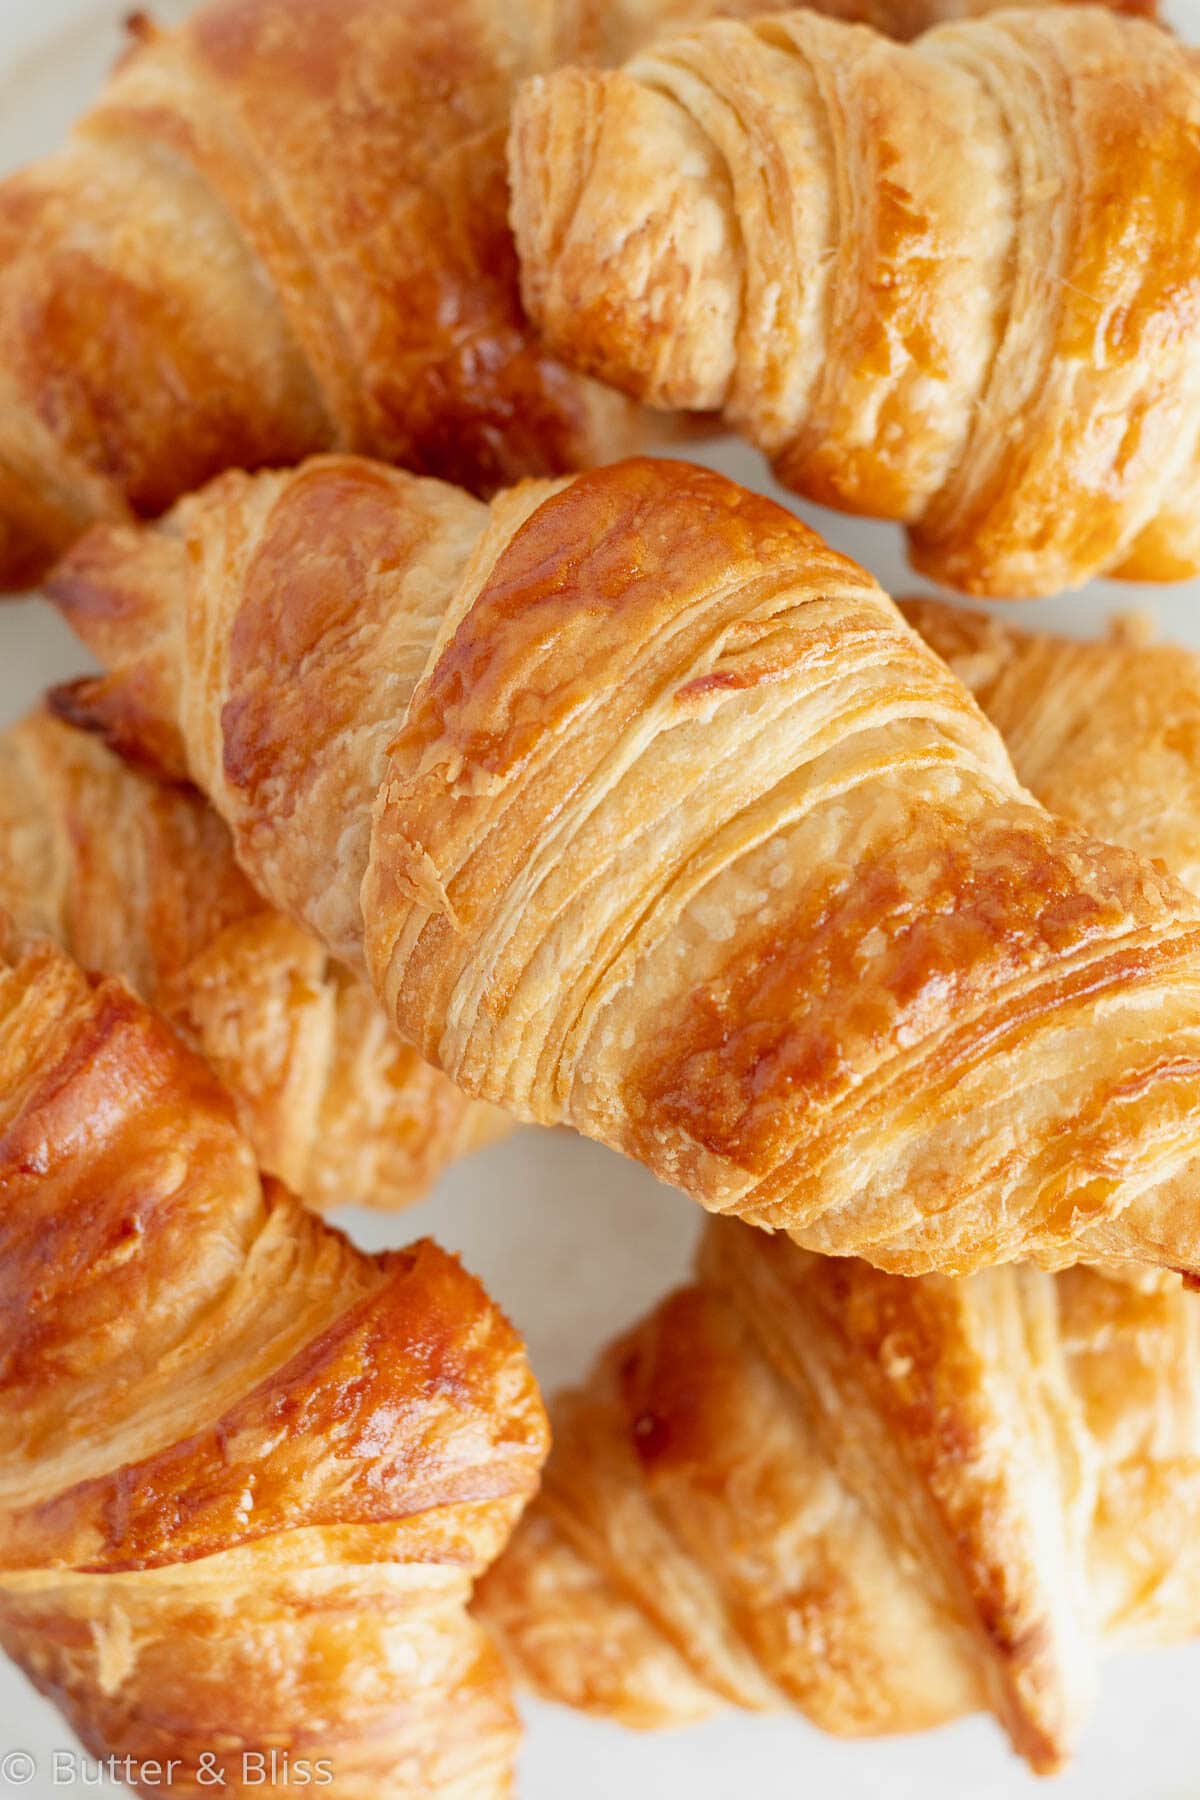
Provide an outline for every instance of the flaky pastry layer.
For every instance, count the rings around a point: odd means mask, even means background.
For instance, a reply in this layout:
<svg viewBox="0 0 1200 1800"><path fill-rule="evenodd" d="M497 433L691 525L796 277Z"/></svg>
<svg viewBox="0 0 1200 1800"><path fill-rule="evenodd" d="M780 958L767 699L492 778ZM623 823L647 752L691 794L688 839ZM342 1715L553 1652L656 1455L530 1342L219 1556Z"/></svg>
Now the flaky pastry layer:
<svg viewBox="0 0 1200 1800"><path fill-rule="evenodd" d="M122 976L198 1048L232 1096L260 1165L320 1210L349 1202L396 1209L420 1197L453 1158L503 1135L509 1123L501 1111L472 1102L392 1033L365 985L332 960L316 938L260 900L237 866L226 828L191 788L156 781L119 760L98 741L39 712L0 736L0 904L22 929L48 933L87 968Z"/></svg>
<svg viewBox="0 0 1200 1800"><path fill-rule="evenodd" d="M567 1123L638 1158L708 1206L904 1272L955 1272L1029 1256L1052 1266L1101 1255L1200 1269L1197 1211L1178 1186L1200 1148L1200 903L1153 864L1051 817L1018 784L997 732L868 576L777 505L690 465L638 459L555 484L525 484L485 507L454 488L337 457L281 475L224 478L153 530L102 529L84 541L52 580L56 600L110 673L61 695L58 703L121 746L193 776L231 827L237 855L258 889L369 976L403 1035L466 1090L529 1120Z"/></svg>
<svg viewBox="0 0 1200 1800"><path fill-rule="evenodd" d="M204 1063L120 981L87 977L56 947L7 935L0 960L0 1642L98 1755L178 1762L171 1791L206 1793L201 1751L223 1751L233 1795L256 1790L240 1758L274 1749L332 1768L331 1794L347 1799L475 1800L509 1794L517 1726L506 1679L491 1643L466 1611L473 1577L495 1557L536 1485L546 1447L545 1416L518 1337L477 1283L432 1242L367 1257L260 1173L227 1096Z"/></svg>
<svg viewBox="0 0 1200 1800"><path fill-rule="evenodd" d="M583 1388L563 1395L552 1409L555 1440L542 1494L480 1590L478 1605L525 1681L545 1696L640 1728L683 1724L726 1704L764 1711L793 1707L824 1729L848 1737L923 1730L970 1711L991 1711L1031 1766L1046 1773L1068 1757L1086 1717L1102 1652L1187 1638L1200 1626L1200 1565L1192 1549L1200 1494L1200 1303L1176 1281L1140 1287L1083 1267L1051 1275L1026 1266L983 1271L964 1280L888 1276L857 1260L819 1257L727 1220L708 1227L694 1284L676 1292L607 1350Z"/></svg>
<svg viewBox="0 0 1200 1800"><path fill-rule="evenodd" d="M1200 66L1193 52L1151 24L1096 7L1035 8L945 24L908 46L810 11L704 24L641 50L619 71L563 69L527 82L514 109L510 149L513 215L526 308L560 355L654 405L715 412L765 451L782 482L825 504L906 522L915 564L951 586L997 596L1053 593L1105 570L1157 581L1200 572Z"/></svg>

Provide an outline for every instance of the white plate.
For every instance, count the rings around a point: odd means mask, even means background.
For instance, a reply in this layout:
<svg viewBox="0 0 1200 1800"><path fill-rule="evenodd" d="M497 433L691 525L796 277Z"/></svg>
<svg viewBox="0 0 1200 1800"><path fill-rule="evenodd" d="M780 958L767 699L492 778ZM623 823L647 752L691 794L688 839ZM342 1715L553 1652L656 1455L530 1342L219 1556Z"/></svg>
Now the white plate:
<svg viewBox="0 0 1200 1800"><path fill-rule="evenodd" d="M357 1238L372 1248L427 1232L462 1253L524 1330L546 1391L578 1378L603 1342L685 1274L700 1211L629 1163L567 1135L528 1131L450 1171L433 1197L397 1220L357 1211L347 1219ZM990 1720L974 1719L924 1737L871 1744L840 1744L795 1721L726 1717L687 1733L640 1737L531 1702L520 1790L523 1800L653 1800L676 1795L692 1800L880 1800L993 1800L1032 1793L1033 1785ZM1200 1721L1192 1701L1200 1676L1200 1644L1110 1665L1089 1731L1071 1771L1053 1785L1053 1800L1200 1800ZM50 149L92 93L116 47L126 0L0 0L0 170ZM0 1796L7 1800L73 1790L117 1799L122 1790L77 1781L59 1789L52 1780L52 1752L72 1746L60 1716L0 1661ZM78 673L84 660L50 610L33 601L0 605L0 724L28 708L49 681ZM1200 582L1163 591L1099 582L1083 594L1021 610L1022 619L1091 635L1113 611L1145 606L1157 614L1164 634L1200 647ZM802 508L837 546L864 561L894 593L916 590L896 529ZM740 446L721 441L703 457L753 485L769 489L760 460ZM33 1781L20 1786L4 1780L4 1755L18 1748L30 1752L40 1766ZM1200 40L1200 0L1181 0L1174 17ZM156 15L167 20L185 10L180 0L157 0Z"/></svg>

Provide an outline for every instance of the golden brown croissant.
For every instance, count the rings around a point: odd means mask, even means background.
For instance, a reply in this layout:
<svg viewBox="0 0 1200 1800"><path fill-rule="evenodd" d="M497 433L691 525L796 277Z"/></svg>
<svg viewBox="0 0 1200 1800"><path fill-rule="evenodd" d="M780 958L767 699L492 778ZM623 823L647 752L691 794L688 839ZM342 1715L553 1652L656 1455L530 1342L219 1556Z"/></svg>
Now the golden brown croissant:
<svg viewBox="0 0 1200 1800"><path fill-rule="evenodd" d="M869 577L780 507L706 470L639 459L556 484L525 484L485 507L456 490L353 459L330 458L284 475L224 477L155 529L101 528L78 545L50 584L63 610L111 673L59 696L73 716L192 775L233 829L236 852L258 889L370 974L400 1032L466 1090L529 1120L566 1123L637 1158L708 1206L904 1272L968 1269L1029 1255L1053 1265L1105 1254L1200 1269L1200 1213L1185 1182L1200 1149L1200 903L1152 865L1052 819L1017 785L999 736Z"/></svg>
<svg viewBox="0 0 1200 1800"><path fill-rule="evenodd" d="M367 987L333 962L316 938L261 901L235 863L227 829L192 790L160 784L117 760L100 742L40 713L0 735L0 904L22 929L48 933L86 967L123 977L200 1050L231 1095L260 1165L320 1209L353 1200L383 1208L400 1207L421 1196L450 1160L503 1134L509 1123L501 1111L471 1101L391 1032Z"/></svg>
<svg viewBox="0 0 1200 1800"><path fill-rule="evenodd" d="M781 481L824 503L906 522L916 564L951 585L993 595L1050 593L1105 570L1161 580L1200 571L1200 60L1157 27L1092 7L1017 10L941 28L908 47L805 11L747 23L711 22L640 53L619 73L564 69L525 85L514 110L510 155L515 227L526 306L554 350L653 404L717 411L770 455Z"/></svg>
<svg viewBox="0 0 1200 1800"><path fill-rule="evenodd" d="M617 60L660 28L712 14L764 10L755 0L504 0L209 0L180 31L162 32L136 14L127 56L62 151L0 184L0 587L29 582L93 518L154 514L223 467L289 462L317 449L359 449L487 491L523 473L547 473L616 453L632 427L623 402L571 373L540 345L521 313L507 209L503 140L516 81L562 61ZM830 7L906 33L982 0L827 0Z"/></svg>
<svg viewBox="0 0 1200 1800"><path fill-rule="evenodd" d="M974 694L1003 735L1019 777L1050 810L1100 836L1160 860L1189 887L1200 891L1200 656L1180 646L1150 641L1122 622L1100 641L1082 641L1012 628L980 613L925 598L902 602L903 613Z"/></svg>
<svg viewBox="0 0 1200 1800"><path fill-rule="evenodd" d="M604 1358L588 1388L563 1400L548 1486L483 1591L483 1616L496 1619L520 1669L545 1694L643 1726L683 1722L726 1700L745 1705L794 1704L836 1732L915 1729L969 1708L992 1706L1025 1754L1044 1767L1064 1754L1087 1696L1101 1635L1147 1642L1200 1629L1200 1561L1191 1555L1200 1493L1200 1303L1175 1288L1139 1294L1081 1269L1051 1281L1024 1269L953 1283L879 1279L861 1263L819 1263L739 1230L710 1235L696 1285L672 1297ZM1005 736L1019 774L1052 809L1200 883L1200 657L1119 633L1099 643L1024 632L961 608L918 599L902 610L975 693ZM1030 1551L1039 1506L1058 1532ZM895 1553L919 1532L916 1563ZM1041 1456L1047 1424L1060 1449Z"/></svg>
<svg viewBox="0 0 1200 1800"><path fill-rule="evenodd" d="M1178 1283L1139 1288L1082 1266L1053 1276L1024 1265L981 1272L964 1280L888 1276L855 1259L824 1258L728 1220L708 1226L694 1284L676 1293L605 1353L588 1382L553 1411L555 1440L541 1496L479 1592L479 1607L528 1681L547 1696L640 1726L683 1723L726 1703L759 1710L793 1706L827 1730L850 1736L922 1729L967 1711L993 1711L1019 1752L1044 1771L1064 1759L1085 1715L1102 1649L1175 1640L1200 1629L1200 1438L1200 1302Z"/></svg>
<svg viewBox="0 0 1200 1800"><path fill-rule="evenodd" d="M627 435L623 403L573 376L539 346L521 316L506 208L503 135L515 80L562 58L628 50L656 19L655 0L602 11L543 0L446 0L210 0L180 30L165 32L135 14L128 53L63 150L0 184L0 584L27 582L94 517L154 513L223 467L290 461L319 448L356 447L486 489L518 474L574 467Z"/></svg>
<svg viewBox="0 0 1200 1800"><path fill-rule="evenodd" d="M465 1610L473 1577L497 1554L536 1483L546 1445L544 1413L518 1338L475 1281L431 1242L375 1258L363 1254L259 1174L228 1099L201 1060L117 980L91 980L46 940L9 940L0 952L0 1441L0 1642L99 1756L177 1762L169 1783L132 1780L143 1791L203 1795L202 1755L215 1752L235 1796L259 1789L257 1758L274 1752L332 1770L326 1791L345 1800L480 1800L509 1793L516 1720L495 1649Z"/></svg>

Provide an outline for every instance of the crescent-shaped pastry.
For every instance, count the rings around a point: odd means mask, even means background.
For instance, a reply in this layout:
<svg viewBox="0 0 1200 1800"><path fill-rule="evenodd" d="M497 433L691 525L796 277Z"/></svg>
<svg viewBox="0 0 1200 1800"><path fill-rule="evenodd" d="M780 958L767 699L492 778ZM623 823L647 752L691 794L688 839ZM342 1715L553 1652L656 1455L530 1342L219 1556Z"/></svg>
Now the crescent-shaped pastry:
<svg viewBox="0 0 1200 1800"><path fill-rule="evenodd" d="M452 1159L504 1134L510 1123L500 1110L471 1101L391 1032L365 984L334 962L316 938L260 900L236 864L226 828L192 789L160 783L119 760L99 742L40 711L0 735L0 905L23 930L47 933L85 967L121 976L200 1050L237 1105L240 1122L261 1165L319 1210L351 1201L394 1210L420 1197Z"/></svg>
<svg viewBox="0 0 1200 1800"><path fill-rule="evenodd" d="M1188 1188L1200 1142L1200 902L1152 864L1053 819L1017 783L998 734L871 579L776 504L688 464L638 459L556 484L525 484L485 507L456 490L352 459L323 459L285 475L225 477L152 530L99 529L61 566L50 591L110 674L67 690L58 705L123 745L190 773L232 828L237 855L258 889L369 974L400 1032L467 1091L533 1121L564 1122L639 1159L709 1207L902 1272L1117 1256L1200 1270L1200 1212Z"/></svg>
<svg viewBox="0 0 1200 1800"><path fill-rule="evenodd" d="M708 1226L694 1284L673 1294L605 1353L585 1385L552 1408L555 1442L541 1495L480 1591L479 1607L523 1676L540 1694L641 1728L686 1723L726 1704L764 1711L791 1706L828 1731L849 1737L922 1730L967 1712L991 1711L1035 1770L1050 1771L1068 1756L1086 1716L1101 1652L1178 1640L1200 1630L1200 1302L1176 1281L1139 1287L1082 1267L1051 1275L1026 1265L980 1272L964 1280L888 1276L857 1260L813 1256L789 1241L725 1221Z"/></svg>
<svg viewBox="0 0 1200 1800"><path fill-rule="evenodd" d="M546 1488L482 1590L481 1613L497 1627L523 1677L544 1695L642 1727L682 1723L722 1704L796 1707L827 1729L846 1734L917 1730L967 1710L992 1709L1036 1767L1064 1758L1083 1719L1101 1650L1188 1637L1200 1629L1200 1558L1192 1552L1200 1515L1200 1304L1177 1284L1134 1288L1081 1268L1050 1279L1030 1269L996 1271L960 1282L880 1278L859 1262L818 1261L738 1228L710 1232L696 1279L606 1353L584 1389L562 1397ZM1004 734L1021 777L1055 810L1200 882L1200 656L1120 631L1097 643L1026 632L939 601L915 600L902 610L975 693Z"/></svg>
<svg viewBox="0 0 1200 1800"><path fill-rule="evenodd" d="M634 428L626 402L569 371L538 339L522 314L507 208L505 136L516 83L559 62L616 61L660 30L719 12L763 11L753 0L502 0L207 0L179 30L162 31L134 13L128 48L111 80L60 151L0 183L0 589L30 582L92 520L154 514L223 468L289 463L315 450L361 450L486 492L523 474L547 474L620 453ZM828 0L829 8L904 34L990 0Z"/></svg>
<svg viewBox="0 0 1200 1800"><path fill-rule="evenodd" d="M119 981L87 978L57 947L5 934L0 964L0 1642L99 1757L176 1764L169 1781L135 1778L137 1789L198 1800L213 1788L202 1772L204 1753L214 1753L233 1797L262 1791L258 1770L270 1752L332 1772L317 1784L338 1800L491 1800L509 1794L517 1722L496 1650L466 1610L473 1578L497 1555L535 1486L546 1447L545 1418L519 1339L477 1283L431 1242L370 1258L260 1175L229 1100L204 1063Z"/></svg>
<svg viewBox="0 0 1200 1800"><path fill-rule="evenodd" d="M128 48L100 96L60 151L0 183L0 587L31 581L93 518L152 514L225 467L289 462L319 449L363 449L485 490L520 475L575 467L629 442L626 403L574 376L541 347L522 316L507 218L503 136L516 80L560 60L627 51L656 20L655 0L616 10L608 32L595 9L530 0L442 0L210 0L174 31L133 14Z"/></svg>
<svg viewBox="0 0 1200 1800"><path fill-rule="evenodd" d="M949 585L988 595L1050 594L1106 570L1157 581L1200 572L1200 61L1158 27L1093 6L1013 10L942 27L908 46L805 10L745 22L711 21L641 51L618 72L566 68L525 84L514 110L510 154L515 229L526 305L553 350L652 404L717 412L767 453L783 483L822 503L905 522L916 565Z"/></svg>

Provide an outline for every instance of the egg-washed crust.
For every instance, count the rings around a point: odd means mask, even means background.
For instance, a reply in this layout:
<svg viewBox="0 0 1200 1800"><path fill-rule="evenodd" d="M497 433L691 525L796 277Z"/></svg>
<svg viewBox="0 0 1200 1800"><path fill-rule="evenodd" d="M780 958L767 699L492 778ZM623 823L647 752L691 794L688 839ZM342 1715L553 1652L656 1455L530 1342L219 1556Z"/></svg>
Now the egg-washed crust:
<svg viewBox="0 0 1200 1800"><path fill-rule="evenodd" d="M820 503L905 522L916 566L952 587L997 596L1051 594L1108 570L1141 579L1174 579L1200 570L1200 252L1200 69L1193 52L1151 23L1084 6L1013 9L943 25L906 45L807 10L702 24L641 49L617 72L568 67L526 81L514 107L510 146L512 210L526 306L552 347L575 365L654 405L714 412L771 456L779 480Z"/></svg>
<svg viewBox="0 0 1200 1800"><path fill-rule="evenodd" d="M906 617L970 689L1004 737L1020 779L1050 810L1099 836L1159 860L1189 887L1200 890L1200 656L1178 644L1155 642L1137 618L1117 619L1100 640L1080 640L1014 626L968 608L917 597L901 603Z"/></svg>
<svg viewBox="0 0 1200 1800"><path fill-rule="evenodd" d="M319 449L360 449L487 490L523 474L568 469L628 446L634 422L625 401L572 374L541 346L523 317L508 221L503 132L516 79L563 58L621 54L653 27L658 9L647 0L621 14L625 30L601 31L592 10L522 0L500 12L475 0L431 8L414 0L211 0L176 29L163 30L135 12L118 66L62 148L0 184L0 586L30 582L94 519L153 515L223 468L291 462Z"/></svg>
<svg viewBox="0 0 1200 1800"><path fill-rule="evenodd" d="M369 977L401 1033L468 1093L541 1123L565 1122L636 1157L707 1205L905 1273L967 1270L1028 1255L1052 1266L1099 1254L1200 1268L1200 1221L1179 1186L1193 1163L1200 1073L1200 903L1153 864L1052 818L1018 785L997 732L869 577L779 506L686 463L637 459L555 484L525 484L484 507L456 490L353 459L331 458L266 477L228 476L178 508L162 531L93 533L54 575L50 592L110 673L66 696L71 715L125 745L149 717L146 747L173 733L190 774L225 819L254 885Z"/></svg>
<svg viewBox="0 0 1200 1800"><path fill-rule="evenodd" d="M1200 1447L1194 1426L1200 1367L1200 1308L1177 1280L1138 1286L1083 1267L1052 1276L1025 1266L982 1272L963 1281L890 1276L854 1259L823 1258L726 1220L707 1228L694 1283L668 1297L605 1352L585 1384L554 1402L555 1442L542 1495L481 1587L477 1604L523 1679L544 1696L640 1727L677 1725L728 1704L764 1711L789 1706L843 1737L922 1730L969 1711L992 1711L1031 1766L1046 1773L1068 1758L1086 1718L1103 1649L1190 1637L1200 1623L1200 1562L1189 1552L1200 1495Z"/></svg>
<svg viewBox="0 0 1200 1800"><path fill-rule="evenodd" d="M388 1209L401 1207L424 1195L447 1163L507 1131L505 1114L470 1101L390 1030L363 983L335 964L314 936L260 900L236 864L227 830L191 787L155 780L119 760L96 739L37 712L0 736L0 904L24 930L46 931L84 966L123 977L199 1049L233 1098L259 1164L320 1210L350 1202Z"/></svg>
<svg viewBox="0 0 1200 1800"><path fill-rule="evenodd" d="M544 1412L518 1337L472 1277L431 1242L367 1257L259 1172L230 1100L201 1060L118 980L86 976L56 947L7 932L0 961L0 1301L0 1441L0 1640L97 1753L144 1761L209 1745L217 1719L228 1751L275 1747L333 1759L337 1795L507 1795L517 1728L504 1672L466 1607L472 1579L498 1552L536 1485L547 1442ZM182 1791L204 1792L192 1756Z"/></svg>
<svg viewBox="0 0 1200 1800"><path fill-rule="evenodd" d="M695 1284L671 1295L606 1354L584 1388L556 1401L556 1446L542 1497L483 1586L480 1604L526 1681L546 1696L645 1728L680 1723L726 1704L793 1706L840 1734L919 1730L957 1712L990 1706L1035 1767L1055 1767L1073 1747L1102 1648L1187 1638L1200 1625L1200 1563L1189 1553L1200 1495L1200 1307L1175 1279L1077 1268L1054 1277L1005 1270L959 1282L887 1277L856 1261L806 1257L776 1241L729 1226L708 1233ZM1123 620L1095 643L1030 631L936 600L912 600L901 610L973 692L1003 734L1020 777L1042 801L1081 826L1161 860L1194 887L1200 867L1200 658ZM684 1602L704 1581L711 1593L699 1627Z"/></svg>

